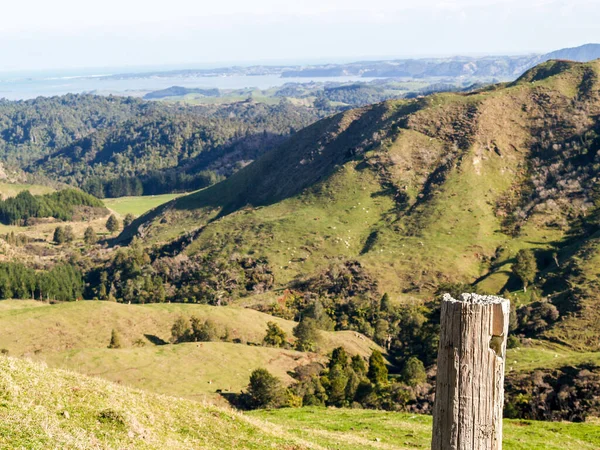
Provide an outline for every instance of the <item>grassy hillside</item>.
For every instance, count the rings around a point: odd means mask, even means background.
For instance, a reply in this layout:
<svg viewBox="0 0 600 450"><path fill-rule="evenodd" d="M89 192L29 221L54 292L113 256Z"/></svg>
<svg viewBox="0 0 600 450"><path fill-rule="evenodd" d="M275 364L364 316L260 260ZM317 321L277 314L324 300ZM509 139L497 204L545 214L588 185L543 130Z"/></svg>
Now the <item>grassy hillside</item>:
<svg viewBox="0 0 600 450"><path fill-rule="evenodd" d="M135 217L141 215L159 206L180 196L180 194L161 194L163 195L141 196L120 197L118 198L104 199L103 202L108 208L122 216L129 214L133 214Z"/></svg>
<svg viewBox="0 0 600 450"><path fill-rule="evenodd" d="M288 286L346 260L357 260L378 283L380 293L390 292L395 300L427 298L444 282L467 282L490 294L521 290L520 281L510 272L517 251L532 248L538 259L537 296L550 296L564 318L546 335L582 349L595 349L597 290L579 288L598 282L593 255L598 254L591 236L600 222L593 213L598 206L597 189L600 141L597 117L600 112L600 63L549 61L525 73L518 81L467 94L445 93L408 101L393 101L349 111L319 122L294 135L287 142L223 182L212 187L174 200L145 214L120 236L125 241L137 233L149 244L166 243L184 234L194 236L183 250L187 255L208 254L225 259L233 253L267 256L278 287ZM551 282L559 270L552 256L555 252L567 283ZM519 303L532 301L530 294L513 297ZM589 318L586 328L579 327L581 315Z"/></svg>
<svg viewBox="0 0 600 450"><path fill-rule="evenodd" d="M258 420L247 418L228 409L222 409L200 403L128 389L102 380L86 377L70 372L49 370L38 364L0 356L0 385L2 396L0 411L0 448L29 449L58 448L69 449L93 448L116 449L161 449L168 448L189 449L202 448L211 449L234 448L260 449L269 448L320 448L288 434L279 427L268 425Z"/></svg>
<svg viewBox="0 0 600 450"><path fill-rule="evenodd" d="M256 368L265 367L286 382L291 382L288 372L299 366L313 361L322 360L322 356L289 350L247 345L246 342L260 345L265 334L268 321L275 321L291 339L295 323L244 308L175 304L129 305L109 302L87 301L48 305L36 301L16 300L0 302L0 347L8 350L10 355L26 357L44 361L52 367L67 368L156 392L190 398L215 398L215 391L238 392L247 386L250 373ZM168 345L155 345L169 342L171 326L178 316L211 319L224 333L227 329L231 340L237 339L243 343L209 342ZM367 357L377 345L355 332L323 332L322 352L326 353L339 346L345 347L350 354L358 354ZM121 333L124 349L107 349L113 327Z"/></svg>
<svg viewBox="0 0 600 450"><path fill-rule="evenodd" d="M31 194L36 195L41 195L54 192L56 190L48 186L39 185L31 184L9 183L0 182L0 198L4 199L16 196L20 191L28 190Z"/></svg>
<svg viewBox="0 0 600 450"><path fill-rule="evenodd" d="M245 449L393 449L429 448L431 417L361 410L325 409L287 409L275 411L258 411L247 415L193 401L179 399L130 389L95 378L90 378L70 372L48 369L36 363L0 356L0 447L31 449L53 448L160 449L166 448ZM504 449L560 449L569 448L592 449L600 446L600 426L593 424L577 424L518 421L504 421Z"/></svg>
<svg viewBox="0 0 600 450"><path fill-rule="evenodd" d="M431 445L431 416L376 411L333 409L303 408L252 412L250 415L284 427L291 433L328 448L351 449L428 449ZM595 424L550 423L544 422L505 420L503 430L503 448L515 450L561 450L569 448L594 449L600 445L600 426Z"/></svg>

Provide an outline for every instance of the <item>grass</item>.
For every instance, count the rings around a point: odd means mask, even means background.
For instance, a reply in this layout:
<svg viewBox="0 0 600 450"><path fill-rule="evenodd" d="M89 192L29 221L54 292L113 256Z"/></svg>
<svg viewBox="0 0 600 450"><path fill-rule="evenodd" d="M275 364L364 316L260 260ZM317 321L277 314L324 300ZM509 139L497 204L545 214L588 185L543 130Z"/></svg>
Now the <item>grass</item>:
<svg viewBox="0 0 600 450"><path fill-rule="evenodd" d="M312 408L254 411L250 415L284 427L289 432L327 448L346 449L430 449L432 420L429 416L379 411ZM556 423L544 422L504 420L503 448L509 450L530 450L597 449L600 445L600 426L592 424Z"/></svg>
<svg viewBox="0 0 600 450"><path fill-rule="evenodd" d="M163 195L141 196L119 197L120 198L104 199L103 201L107 208L108 208L122 216L124 216L129 213L133 214L135 216L139 216L156 207L182 195L183 194L161 194Z"/></svg>
<svg viewBox="0 0 600 450"><path fill-rule="evenodd" d="M319 408L286 409L256 411L244 414L204 403L149 393L67 371L46 368L38 363L0 356L0 448L21 449L41 449L50 448L73 449L101 448L106 449L161 449L166 448L189 449L283 449L287 450L322 449L354 450L363 449L407 449L430 448L431 417L427 416L379 411ZM595 449L600 446L600 425L591 423L579 424L504 420L504 448L510 450L556 450L568 448Z"/></svg>
<svg viewBox="0 0 600 450"><path fill-rule="evenodd" d="M247 386L250 373L256 368L265 367L286 382L291 382L288 372L301 365L324 358L318 355L260 346L269 321L277 322L291 339L294 322L276 318L256 311L232 306L218 307L205 305L165 304L130 305L98 301L83 301L50 305L28 300L0 301L0 347L8 350L11 356L27 357L45 362L52 367L69 369L156 392L190 398L217 398L216 389L237 393ZM177 316L192 316L213 320L223 334L227 328L231 339L238 339L243 343L212 342L166 345L155 345L151 342L169 341L170 329ZM377 345L354 332L323 332L322 352L328 352L339 346L345 347L349 353L367 357ZM113 327L121 333L124 349L107 349ZM144 347L136 347L134 342L141 339Z"/></svg>
<svg viewBox="0 0 600 450"><path fill-rule="evenodd" d="M167 448L188 449L221 449L225 448L256 449L274 448L287 449L320 448L287 433L282 429L232 411L202 403L133 390L100 379L90 378L70 372L46 369L40 364L0 356L0 448L13 449L46 449L50 448L73 449L163 449Z"/></svg>
<svg viewBox="0 0 600 450"><path fill-rule="evenodd" d="M506 367L507 371L526 372L531 372L537 369L556 368L572 365L577 366L585 364L600 365L600 352L580 352L566 346L544 341L533 341L530 345L507 350L507 354Z"/></svg>
<svg viewBox="0 0 600 450"><path fill-rule="evenodd" d="M4 182L0 182L0 197L4 199L5 198L12 197L16 196L19 192L26 190L30 191L31 194L36 195L40 195L54 192L56 190L48 186L30 184L8 183Z"/></svg>

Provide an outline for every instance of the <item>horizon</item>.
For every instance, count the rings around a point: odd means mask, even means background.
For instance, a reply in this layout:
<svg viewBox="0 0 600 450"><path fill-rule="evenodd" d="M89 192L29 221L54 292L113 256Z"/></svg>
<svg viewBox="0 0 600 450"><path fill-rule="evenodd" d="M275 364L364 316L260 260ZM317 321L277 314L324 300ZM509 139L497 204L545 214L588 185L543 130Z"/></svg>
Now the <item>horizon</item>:
<svg viewBox="0 0 600 450"><path fill-rule="evenodd" d="M508 55L538 53L599 41L596 26L600 12L592 0L538 0L527 2L512 0L454 0L450 1L424 0L417 5L407 1L374 0L368 4L360 0L341 0L290 2L281 4L273 0L258 0L248 3L237 0L225 0L216 4L205 5L185 0L172 0L167 9L160 0L107 1L92 11L73 0L58 0L52 3L33 0L26 5L14 3L6 6L0 37L9 44L0 49L3 64L2 73L36 71L161 66L217 65L262 63L275 64L279 61L354 61L380 59L416 58L441 55Z"/></svg>
<svg viewBox="0 0 600 450"><path fill-rule="evenodd" d="M183 62L177 63L110 66L53 67L35 69L13 70L5 70L0 67L0 75L7 76L12 76L20 78L26 77L55 75L61 74L65 76L74 75L78 77L101 77L128 74L155 72L164 72L186 70L204 70L237 67L245 67L262 66L266 67L293 66L331 65L383 61L458 58L513 57L541 55L558 50L582 47L589 45L600 45L600 42L587 42L571 47L562 47L550 49L543 51L526 51L514 53L507 52L489 53L462 53L406 55L365 55L354 58L345 58L333 56L308 59L274 59L198 62Z"/></svg>

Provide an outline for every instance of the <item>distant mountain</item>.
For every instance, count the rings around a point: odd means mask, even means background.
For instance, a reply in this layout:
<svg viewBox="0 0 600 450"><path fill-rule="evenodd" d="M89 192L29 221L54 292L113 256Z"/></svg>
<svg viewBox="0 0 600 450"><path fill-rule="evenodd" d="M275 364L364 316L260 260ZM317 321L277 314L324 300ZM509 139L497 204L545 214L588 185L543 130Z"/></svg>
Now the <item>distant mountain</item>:
<svg viewBox="0 0 600 450"><path fill-rule="evenodd" d="M560 49L546 54L541 57L542 61L546 61L552 59L571 60L569 61L587 62L600 58L600 44L596 44L590 43L577 47Z"/></svg>
<svg viewBox="0 0 600 450"><path fill-rule="evenodd" d="M559 50L543 55L492 56L476 57L457 56L442 58L405 59L381 61L367 61L344 64L332 64L305 66L298 69L290 69L283 72L282 77L324 77L345 76L415 78L447 77L451 78L462 77L482 78L504 80L512 80L538 64L553 59L561 59L585 62L600 58L600 44L588 44L578 47Z"/></svg>

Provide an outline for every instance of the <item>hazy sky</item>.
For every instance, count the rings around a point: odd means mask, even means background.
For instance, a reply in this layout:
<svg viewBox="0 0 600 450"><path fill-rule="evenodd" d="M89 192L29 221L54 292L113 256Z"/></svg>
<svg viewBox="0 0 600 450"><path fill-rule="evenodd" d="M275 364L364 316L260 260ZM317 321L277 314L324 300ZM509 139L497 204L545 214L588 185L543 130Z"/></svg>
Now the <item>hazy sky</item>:
<svg viewBox="0 0 600 450"><path fill-rule="evenodd" d="M331 59L346 60L377 57L472 54L524 53L549 50L591 42L600 42L600 6L597 0L305 0L102 0L94 2L83 0L3 0L0 25L0 71L57 68L154 65L166 64L299 61Z"/></svg>

